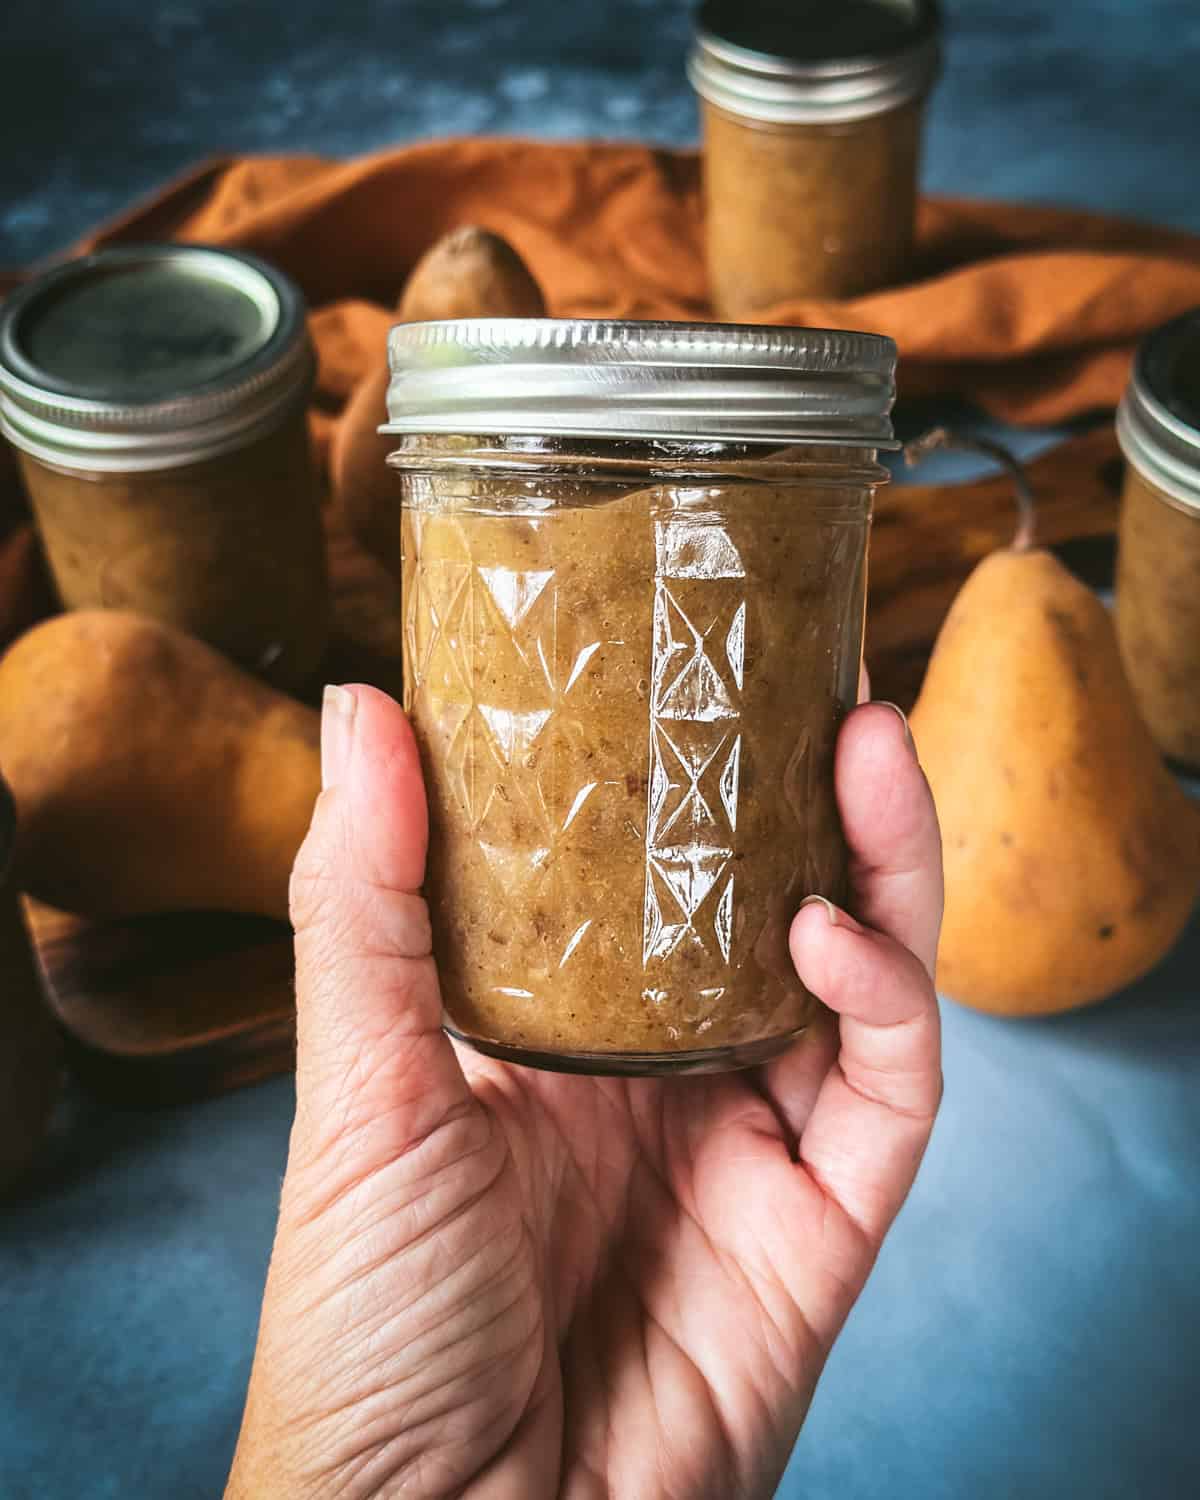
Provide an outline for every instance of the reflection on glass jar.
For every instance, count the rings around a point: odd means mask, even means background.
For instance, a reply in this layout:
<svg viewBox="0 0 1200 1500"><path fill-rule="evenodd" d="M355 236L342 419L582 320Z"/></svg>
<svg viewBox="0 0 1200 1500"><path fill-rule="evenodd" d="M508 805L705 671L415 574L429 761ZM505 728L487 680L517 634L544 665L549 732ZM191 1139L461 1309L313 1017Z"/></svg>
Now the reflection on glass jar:
<svg viewBox="0 0 1200 1500"><path fill-rule="evenodd" d="M1139 351L1130 383L1118 414L1118 433L1128 464L1122 502L1118 552L1116 621L1125 667L1148 725L1164 754L1189 769L1200 770L1200 310L1185 315L1146 337Z"/></svg>
<svg viewBox="0 0 1200 1500"><path fill-rule="evenodd" d="M601 1072L737 1066L777 1052L804 1027L815 1003L799 983L787 953L788 924L805 894L841 895L846 857L833 795L832 761L837 725L855 697L861 655L867 537L878 446L887 444L893 351L887 340L767 329L757 336L682 326L525 323L487 325L487 366L473 367L473 324L393 332L392 429L410 432L391 461L402 471L406 702L422 746L431 801L430 900L448 1024L479 1047L518 1060ZM414 431L454 420L436 391L453 359L463 380L450 404L481 413L470 377L495 378L499 361L511 361L507 428L564 418L577 428L611 423L611 434L521 431L491 436ZM690 377L695 405L661 438L629 430L661 416L666 384L685 409ZM860 380L857 417L804 410ZM722 377L746 388L747 408L716 415ZM787 416L763 420L765 393ZM544 348L521 330L550 329Z"/></svg>
<svg viewBox="0 0 1200 1500"><path fill-rule="evenodd" d="M849 297L896 281L907 271L913 243L924 100L937 70L939 14L923 0L847 0L847 4L800 7L711 0L700 11L698 39L688 67L691 80L702 101L707 256L712 304L720 317L744 318L797 297Z"/></svg>

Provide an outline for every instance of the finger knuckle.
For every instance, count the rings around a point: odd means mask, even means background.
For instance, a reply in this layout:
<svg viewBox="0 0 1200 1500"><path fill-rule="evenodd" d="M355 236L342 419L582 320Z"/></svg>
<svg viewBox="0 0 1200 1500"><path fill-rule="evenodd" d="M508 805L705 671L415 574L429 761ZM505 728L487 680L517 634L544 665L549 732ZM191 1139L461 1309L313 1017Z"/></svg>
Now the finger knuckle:
<svg viewBox="0 0 1200 1500"><path fill-rule="evenodd" d="M338 905L339 887L332 861L320 842L310 834L301 846L292 869L289 882L289 911L293 927L299 930L327 925Z"/></svg>

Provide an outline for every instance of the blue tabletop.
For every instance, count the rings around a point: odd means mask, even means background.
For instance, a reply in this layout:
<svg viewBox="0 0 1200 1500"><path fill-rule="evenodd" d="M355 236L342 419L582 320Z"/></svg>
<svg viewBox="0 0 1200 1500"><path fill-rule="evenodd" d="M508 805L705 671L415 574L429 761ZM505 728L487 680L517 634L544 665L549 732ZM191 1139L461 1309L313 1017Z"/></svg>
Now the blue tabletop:
<svg viewBox="0 0 1200 1500"><path fill-rule="evenodd" d="M1200 1494L1197 1246L1200 1242L1200 923L1195 922L1174 954L1139 986L1092 1011L1041 1022L1005 1023L944 1004L946 1099L919 1182L833 1355L780 1493L784 1500L1175 1500ZM43 255L198 156L222 149L358 151L406 137L482 130L691 140L695 115L680 70L688 9L676 0L609 0L604 6L561 6L554 0L279 0L247 6L239 0L8 0L1 26L7 70L0 106L0 263ZM200 1105L152 1113L110 1113L76 1095L67 1102L46 1168L19 1200L0 1210L0 1500L209 1499L220 1494L239 1419L292 1110L291 1081L283 1079ZM1200 9L1194 0L949 0L948 72L931 109L927 180L936 190L1087 205L1200 229L1195 180Z"/></svg>

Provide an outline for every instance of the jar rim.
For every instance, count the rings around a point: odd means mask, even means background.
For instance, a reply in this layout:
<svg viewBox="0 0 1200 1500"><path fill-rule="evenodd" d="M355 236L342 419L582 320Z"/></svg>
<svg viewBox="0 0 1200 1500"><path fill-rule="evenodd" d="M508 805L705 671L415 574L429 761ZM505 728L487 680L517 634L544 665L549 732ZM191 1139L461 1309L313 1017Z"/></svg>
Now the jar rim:
<svg viewBox="0 0 1200 1500"><path fill-rule="evenodd" d="M281 270L246 252L196 244L150 243L107 248L57 266L20 287L0 309L0 431L18 448L43 462L119 473L167 468L199 461L242 446L279 422L308 392L316 365L306 326L305 303L298 287ZM81 379L39 363L31 334L40 318L105 278L129 278L136 299L138 275L177 275L180 289L200 284L243 299L261 323L223 363L219 355L206 361L202 373L165 375L161 392L145 386L146 395L115 378L105 393L103 371ZM203 330L209 346L221 351L235 343L230 330L215 325ZM103 351L106 332L93 326L91 344ZM130 363L128 349L119 356Z"/></svg>
<svg viewBox="0 0 1200 1500"><path fill-rule="evenodd" d="M396 325L389 334L388 420L381 433L488 433L771 443L825 443L878 449L896 447L890 416L895 397L896 345L886 336L835 330L753 325L578 319L458 319Z"/></svg>
<svg viewBox="0 0 1200 1500"><path fill-rule="evenodd" d="M1190 511L1200 511L1200 308L1195 308L1154 330L1142 340L1136 353L1130 379L1117 412L1117 437L1127 460L1169 498Z"/></svg>
<svg viewBox="0 0 1200 1500"><path fill-rule="evenodd" d="M878 461L875 450L838 444L795 444L782 449L757 444L607 437L600 439L575 436L407 433L386 457L387 466L401 474L482 477L535 482L568 480L573 485L631 485L639 488L651 484L722 485L741 482L761 482L779 486L801 484L880 486L890 481L890 471Z"/></svg>
<svg viewBox="0 0 1200 1500"><path fill-rule="evenodd" d="M851 51L841 56L792 54L783 50L763 51L712 28L705 16L713 7L704 7L687 65L689 82L700 97L725 112L768 124L830 124L851 122L884 113L924 96L935 82L941 63L941 16L937 0L913 0L911 27L884 45Z"/></svg>

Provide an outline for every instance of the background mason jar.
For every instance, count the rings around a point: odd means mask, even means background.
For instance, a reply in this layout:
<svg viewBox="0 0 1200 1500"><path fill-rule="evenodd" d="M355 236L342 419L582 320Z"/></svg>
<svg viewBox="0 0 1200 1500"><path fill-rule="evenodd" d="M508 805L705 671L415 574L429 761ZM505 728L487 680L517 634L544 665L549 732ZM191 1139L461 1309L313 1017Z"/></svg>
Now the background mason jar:
<svg viewBox="0 0 1200 1500"><path fill-rule="evenodd" d="M1116 625L1125 667L1146 722L1164 754L1189 770L1200 771L1200 377L1200 311L1196 309L1147 336L1139 350L1131 379L1118 413L1117 431L1127 462L1119 529L1116 592Z"/></svg>
<svg viewBox="0 0 1200 1500"><path fill-rule="evenodd" d="M65 608L121 608L143 613L195 635L281 686L300 688L314 677L327 641L329 602L319 493L309 447L305 408L314 365L300 292L285 275L253 256L173 243L105 250L52 270L13 294L0 314L0 428L15 447L57 591Z"/></svg>
<svg viewBox="0 0 1200 1500"><path fill-rule="evenodd" d="M938 68L939 11L925 0L854 0L834 6L751 6L711 0L701 9L696 42L689 60L689 77L701 100L707 259L712 305L721 318L744 318L794 298L853 296L902 279L912 255L924 103Z"/></svg>

